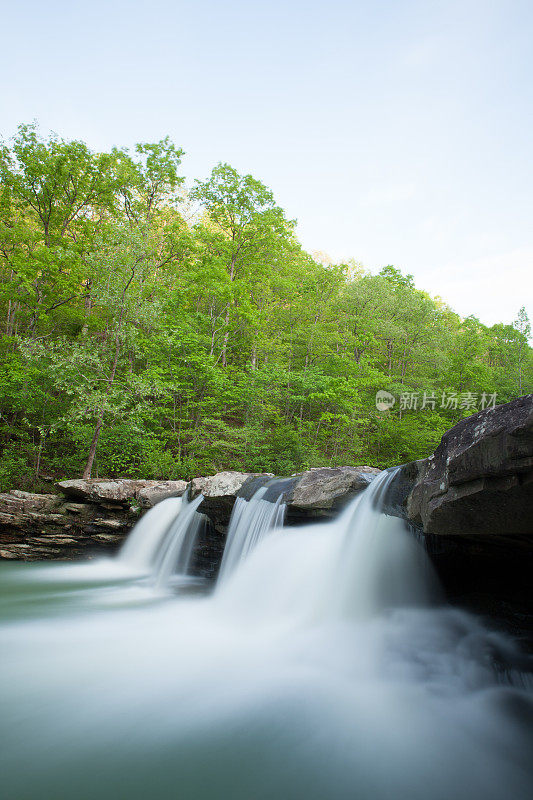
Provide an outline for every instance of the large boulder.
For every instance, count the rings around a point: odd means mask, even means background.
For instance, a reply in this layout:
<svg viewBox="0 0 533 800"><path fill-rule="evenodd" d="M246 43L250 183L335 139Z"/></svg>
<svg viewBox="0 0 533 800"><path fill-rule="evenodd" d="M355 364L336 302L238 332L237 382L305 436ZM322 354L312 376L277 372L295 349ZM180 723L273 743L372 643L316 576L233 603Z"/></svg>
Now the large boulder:
<svg viewBox="0 0 533 800"><path fill-rule="evenodd" d="M367 466L344 466L335 468L315 468L294 476L295 480L286 497L288 508L289 518L293 520L324 516L328 517L333 515L356 494L366 488L376 475L380 473L379 469Z"/></svg>
<svg viewBox="0 0 533 800"><path fill-rule="evenodd" d="M426 534L442 535L528 537L533 536L533 394L529 394L510 403L482 411L463 420L445 434L434 454L427 459L417 463L418 473L407 501L407 515L414 523L422 526Z"/></svg>
<svg viewBox="0 0 533 800"><path fill-rule="evenodd" d="M139 482L127 479L106 480L96 479L72 479L59 482L57 486L60 491L68 497L85 502L101 503L104 502L122 504L132 500L135 496L135 484ZM146 486L148 482L141 480L142 487Z"/></svg>

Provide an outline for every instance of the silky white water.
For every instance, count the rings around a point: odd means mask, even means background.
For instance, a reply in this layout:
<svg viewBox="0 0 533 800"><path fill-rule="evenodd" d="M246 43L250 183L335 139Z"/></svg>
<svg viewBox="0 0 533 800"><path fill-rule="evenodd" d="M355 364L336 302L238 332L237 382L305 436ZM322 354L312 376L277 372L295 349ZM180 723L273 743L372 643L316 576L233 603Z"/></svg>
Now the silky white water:
<svg viewBox="0 0 533 800"><path fill-rule="evenodd" d="M279 495L273 503L264 499L267 492L267 487L263 486L248 501L240 497L236 499L228 528L228 533L218 578L219 585L227 581L230 576L264 538L277 529L283 526L286 506L282 501L283 494Z"/></svg>
<svg viewBox="0 0 533 800"><path fill-rule="evenodd" d="M182 800L355 800L521 800L531 796L531 723L533 715L525 661L506 637L489 631L469 614L440 605L438 588L421 549L397 520L382 515L373 504L389 478L381 475L335 522L270 533L211 596L190 598L158 586L119 560L82 565L2 565L0 614L1 776L3 796L12 800L59 800L175 798Z"/></svg>
<svg viewBox="0 0 533 800"><path fill-rule="evenodd" d="M162 501L146 512L136 525L124 543L119 554L119 559L125 564L141 570L150 570L153 564L162 540L168 532L171 525L177 518L182 506L182 497L178 498L168 498Z"/></svg>
<svg viewBox="0 0 533 800"><path fill-rule="evenodd" d="M205 516L197 511L203 500L201 493L195 500L189 502L184 498L169 498L162 501L147 512L134 527L118 554L118 562L125 567L150 575L153 585L158 588L168 587L171 582L175 585L177 579L182 581L189 573L197 538L205 522Z"/></svg>

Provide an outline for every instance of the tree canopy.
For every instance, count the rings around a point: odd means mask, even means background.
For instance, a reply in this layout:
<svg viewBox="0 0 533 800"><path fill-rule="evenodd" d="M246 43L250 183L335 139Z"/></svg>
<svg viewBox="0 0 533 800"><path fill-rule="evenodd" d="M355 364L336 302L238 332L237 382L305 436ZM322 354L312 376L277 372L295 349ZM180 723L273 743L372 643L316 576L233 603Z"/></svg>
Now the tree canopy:
<svg viewBox="0 0 533 800"><path fill-rule="evenodd" d="M444 303L415 287L414 279L388 264L375 276L353 263L334 263L303 251L288 220L269 189L251 175L240 175L230 164L217 164L209 178L186 191L179 170L184 153L168 139L104 153L93 153L83 142L41 137L36 125L22 125L11 144L0 147L0 382L0 486L40 487L44 478L84 475L176 478L229 469L290 473L313 466L365 463L383 467L428 455L445 431L462 417L491 404L506 402L533 388L533 357L529 342L531 328L525 307L512 325L485 326L473 316L463 320ZM383 389L395 399L389 408L376 408L376 393Z"/></svg>

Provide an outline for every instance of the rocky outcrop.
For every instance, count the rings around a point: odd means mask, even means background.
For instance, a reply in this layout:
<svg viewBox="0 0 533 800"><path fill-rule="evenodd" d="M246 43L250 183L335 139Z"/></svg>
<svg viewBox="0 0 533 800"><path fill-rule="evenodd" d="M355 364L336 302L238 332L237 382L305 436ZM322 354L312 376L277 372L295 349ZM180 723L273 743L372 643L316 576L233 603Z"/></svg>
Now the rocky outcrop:
<svg viewBox="0 0 533 800"><path fill-rule="evenodd" d="M339 508L358 492L365 488L379 470L371 467L316 468L287 478L276 478L272 473L247 473L228 471L194 479L189 483L182 481L75 479L58 482L57 487L62 494L39 495L16 491L0 494L0 557L15 559L73 558L113 551L121 543L144 509L168 497L182 495L187 489L190 499L203 493L204 499L199 510L208 517L210 524L203 547L206 564L213 560L212 556L221 550L234 503L238 497L250 498L260 486L267 486L266 499L276 499L281 493L287 506L287 520L290 525L318 518L334 516Z"/></svg>
<svg viewBox="0 0 533 800"><path fill-rule="evenodd" d="M204 500L199 510L208 516L217 530L224 531L228 524L232 508L237 497L250 498L256 490L264 486L268 489L264 497L273 501L281 494L287 507L287 520L290 525L318 518L331 517L358 492L366 488L370 482L380 470L369 466L352 467L346 466L337 468L316 468L285 478L280 478L268 473L221 472L209 477L195 478L190 484L189 491L191 498L197 497L200 493L204 495Z"/></svg>
<svg viewBox="0 0 533 800"><path fill-rule="evenodd" d="M164 498L183 494L188 484L184 481L126 480L80 480L61 481L57 486L63 494L34 494L15 490L8 493L0 493L0 558L25 560L73 558L112 552L118 547L137 520L143 508L151 507Z"/></svg>
<svg viewBox="0 0 533 800"><path fill-rule="evenodd" d="M0 494L0 558L26 560L76 558L90 554L101 554L117 547L136 521L139 509L123 508L111 509L92 503L70 502L60 495L40 495L16 491Z"/></svg>
<svg viewBox="0 0 533 800"><path fill-rule="evenodd" d="M533 393L510 403L482 411L463 420L445 434L434 454L427 459L416 464L417 472L412 490L407 500L407 517L430 535L533 538Z"/></svg>
<svg viewBox="0 0 533 800"><path fill-rule="evenodd" d="M119 479L113 480L89 479L75 479L58 482L57 486L62 493L69 497L87 502L115 505L127 505L138 499L140 505L150 507L166 497L181 496L187 488L187 482L182 480L172 481L142 480Z"/></svg>

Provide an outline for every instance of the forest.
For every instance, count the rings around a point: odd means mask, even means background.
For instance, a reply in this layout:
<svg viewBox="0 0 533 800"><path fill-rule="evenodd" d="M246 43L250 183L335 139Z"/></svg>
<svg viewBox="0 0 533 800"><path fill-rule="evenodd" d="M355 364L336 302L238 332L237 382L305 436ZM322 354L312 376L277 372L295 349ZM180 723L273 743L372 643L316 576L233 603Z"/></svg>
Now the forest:
<svg viewBox="0 0 533 800"><path fill-rule="evenodd" d="M0 146L0 488L44 489L50 481L73 476L100 477L187 478L226 469L290 474L309 467L362 464L384 467L429 455L445 431L462 418L495 403L505 403L532 390L533 352L529 344L531 329L525 308L518 310L515 323L486 326L475 317L461 318L442 300L416 287L412 277L387 264L374 276L354 261L333 264L327 257L306 253L298 241L294 226L265 184L220 162L207 180L187 187L179 171L184 152L168 139L97 154L81 141L67 141L56 135L43 137L33 124L20 126L14 139ZM376 407L376 392L392 393L395 404L382 410Z"/></svg>

